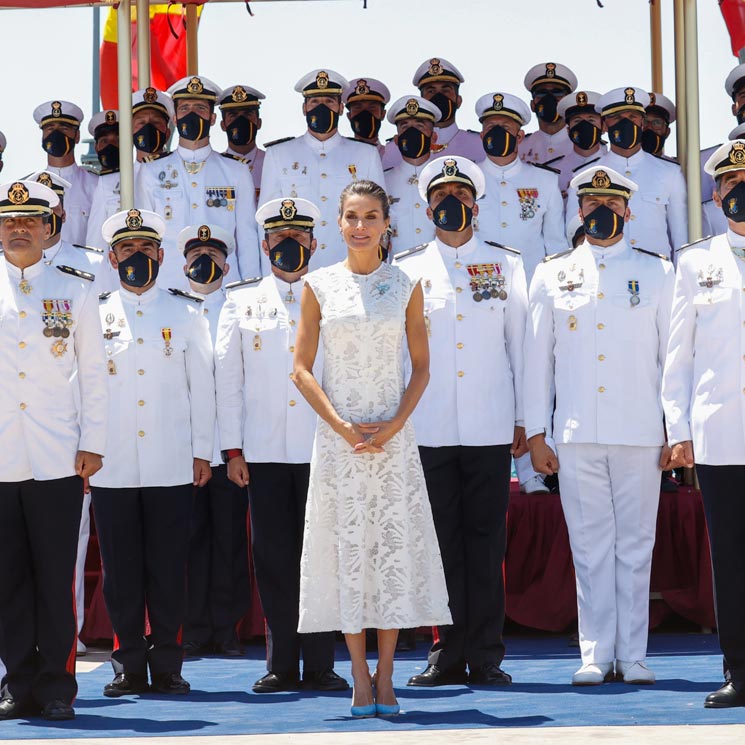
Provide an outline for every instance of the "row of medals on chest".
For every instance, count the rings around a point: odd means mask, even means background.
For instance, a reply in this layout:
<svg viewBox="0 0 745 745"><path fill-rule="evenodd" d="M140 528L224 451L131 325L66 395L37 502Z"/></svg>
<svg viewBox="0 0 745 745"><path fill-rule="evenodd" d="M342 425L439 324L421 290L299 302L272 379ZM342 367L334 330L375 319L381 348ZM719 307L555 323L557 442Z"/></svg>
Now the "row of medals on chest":
<svg viewBox="0 0 745 745"><path fill-rule="evenodd" d="M48 338L56 338L49 350L55 358L62 358L67 353L67 344L64 340L70 337L70 329L73 324L71 299L42 299L43 308L42 319L44 324L43 335ZM17 288L25 295L30 295L33 288L23 274Z"/></svg>
<svg viewBox="0 0 745 745"><path fill-rule="evenodd" d="M262 304L266 303L267 299L265 296L260 296L257 301L258 305L256 314L254 315L253 307L249 305L245 310L244 315L246 319L256 318L257 322L263 315ZM253 341L253 351L261 351L262 347L262 342L260 333L255 333ZM291 286L283 299L286 304L291 304L297 302ZM274 306L265 315L273 319L278 316L278 309ZM261 331L259 323L254 329L257 332ZM291 319L289 324L294 326L295 322Z"/></svg>
<svg viewBox="0 0 745 745"><path fill-rule="evenodd" d="M117 319L114 313L108 312L104 319L107 327L103 335L104 339L109 340L119 336L121 332L111 329L115 322L119 328L126 328L126 319L123 317ZM172 340L172 328L168 327L161 327L161 336L164 344L163 348L163 352L166 357L170 357L173 353ZM110 375L116 375L117 371L116 366L113 360L109 359L107 363L107 370Z"/></svg>

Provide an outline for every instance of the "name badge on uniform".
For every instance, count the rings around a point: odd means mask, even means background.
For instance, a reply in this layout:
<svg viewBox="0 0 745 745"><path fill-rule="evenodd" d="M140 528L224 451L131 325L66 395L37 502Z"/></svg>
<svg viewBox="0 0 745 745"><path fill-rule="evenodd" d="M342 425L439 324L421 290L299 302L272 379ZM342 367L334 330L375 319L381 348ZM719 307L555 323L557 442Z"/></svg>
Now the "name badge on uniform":
<svg viewBox="0 0 745 745"><path fill-rule="evenodd" d="M532 188L522 188L516 190L518 196L520 207L520 219L524 221L534 218L540 205L537 204L539 193L538 189Z"/></svg>
<svg viewBox="0 0 745 745"><path fill-rule="evenodd" d="M639 282L636 280L629 280L627 285L630 296L630 305L634 307L638 306L640 302L639 293Z"/></svg>
<svg viewBox="0 0 745 745"><path fill-rule="evenodd" d="M701 269L698 273L698 282L699 286L704 287L711 288L715 285L719 285L723 280L723 270L721 267L716 269L713 265L709 265L705 272Z"/></svg>
<svg viewBox="0 0 745 745"><path fill-rule="evenodd" d="M172 328L161 328L161 334L164 341L164 352L165 356L169 357L172 355L173 349L171 345L172 333Z"/></svg>

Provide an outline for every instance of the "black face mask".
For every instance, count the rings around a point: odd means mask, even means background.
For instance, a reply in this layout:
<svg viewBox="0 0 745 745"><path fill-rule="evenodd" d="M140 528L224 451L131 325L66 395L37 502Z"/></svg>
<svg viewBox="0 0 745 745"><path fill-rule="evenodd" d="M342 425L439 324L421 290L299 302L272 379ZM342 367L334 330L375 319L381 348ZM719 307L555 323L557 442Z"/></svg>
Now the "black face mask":
<svg viewBox="0 0 745 745"><path fill-rule="evenodd" d="M324 104L320 104L306 113L306 121L309 129L313 132L321 134L328 134L337 128L338 124L338 114L334 111Z"/></svg>
<svg viewBox="0 0 745 745"><path fill-rule="evenodd" d="M62 220L60 216L52 212L49 223L51 230L50 239L60 234L62 227Z"/></svg>
<svg viewBox="0 0 745 745"><path fill-rule="evenodd" d="M745 222L745 182L740 181L722 200L722 210L727 218L736 222Z"/></svg>
<svg viewBox="0 0 745 745"><path fill-rule="evenodd" d="M438 92L429 100L433 104L441 111L441 122L446 122L452 119L455 115L455 102L440 92Z"/></svg>
<svg viewBox="0 0 745 745"><path fill-rule="evenodd" d="M613 127L609 127L608 132L611 144L615 145L622 149L630 149L639 144L642 136L642 132L640 127L628 118L621 118Z"/></svg>
<svg viewBox="0 0 745 745"><path fill-rule="evenodd" d="M449 232L461 232L468 228L471 224L473 212L471 208L466 205L453 195L449 193L436 207L432 208L433 216L433 221L436 227Z"/></svg>
<svg viewBox="0 0 745 745"><path fill-rule="evenodd" d="M139 251L134 253L126 259L118 262L118 272L121 282L127 286L139 288L147 285L156 279L159 271L159 266L158 262L152 259L145 254Z"/></svg>
<svg viewBox="0 0 745 745"><path fill-rule="evenodd" d="M54 129L47 135L42 138L42 146L46 153L53 157L62 157L73 151L75 145L74 140L66 135L60 130Z"/></svg>
<svg viewBox="0 0 745 745"><path fill-rule="evenodd" d="M273 247L269 249L269 256L271 264L278 269L285 272L292 273L299 271L308 265L310 257L310 249L297 241L291 237L287 237Z"/></svg>
<svg viewBox="0 0 745 745"><path fill-rule="evenodd" d="M133 134L134 147L139 151L147 153L156 153L161 151L166 141L166 135L162 132L152 123L146 123Z"/></svg>
<svg viewBox="0 0 745 745"><path fill-rule="evenodd" d="M402 156L411 159L416 159L429 154L431 149L431 137L426 134L415 127L409 127L398 135L397 146Z"/></svg>
<svg viewBox="0 0 745 745"><path fill-rule="evenodd" d="M247 145L255 139L256 133L256 126L253 121L242 115L240 115L233 120L226 128L229 142L235 146L243 146Z"/></svg>
<svg viewBox="0 0 745 745"><path fill-rule="evenodd" d="M205 254L200 254L188 267L185 271L186 276L192 281L198 284L209 284L218 280L223 276L223 269L219 267L209 255Z"/></svg>
<svg viewBox="0 0 745 745"><path fill-rule="evenodd" d="M591 122L586 120L581 120L574 125L570 127L569 132L572 141L580 150L588 150L599 142L601 134L601 130Z"/></svg>
<svg viewBox="0 0 745 745"><path fill-rule="evenodd" d="M196 141L204 138L209 135L211 124L209 119L204 119L193 111L182 117L177 119L177 125L179 136L185 140Z"/></svg>
<svg viewBox="0 0 745 745"><path fill-rule="evenodd" d="M608 207L604 205L600 205L583 218L584 231L586 236L600 240L605 240L613 238L619 235L623 232L624 224L624 218L616 213Z"/></svg>
<svg viewBox="0 0 745 745"><path fill-rule="evenodd" d="M642 133L641 144L644 151L654 155L658 155L662 152L666 138L659 135L650 129L645 129Z"/></svg>
<svg viewBox="0 0 745 745"><path fill-rule="evenodd" d="M382 122L381 120L376 117L368 110L363 110L350 119L352 128L355 134L364 139L373 139L377 138Z"/></svg>
<svg viewBox="0 0 745 745"><path fill-rule="evenodd" d="M109 144L96 153L102 168L108 171L115 171L119 170L119 147L113 144Z"/></svg>
<svg viewBox="0 0 745 745"><path fill-rule="evenodd" d="M557 107L558 100L552 93L546 93L539 98L535 105L536 114L539 119L547 123L555 123L560 118L558 114Z"/></svg>
<svg viewBox="0 0 745 745"><path fill-rule="evenodd" d="M517 145L517 138L500 125L496 125L483 135L482 144L484 150L488 155L496 157L505 157L515 152Z"/></svg>

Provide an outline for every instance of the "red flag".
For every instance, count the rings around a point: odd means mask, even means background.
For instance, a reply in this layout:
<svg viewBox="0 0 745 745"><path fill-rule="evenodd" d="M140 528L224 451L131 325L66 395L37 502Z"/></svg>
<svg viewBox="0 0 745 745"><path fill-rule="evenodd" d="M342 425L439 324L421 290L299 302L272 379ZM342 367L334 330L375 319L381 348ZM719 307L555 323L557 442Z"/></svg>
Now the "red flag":
<svg viewBox="0 0 745 745"><path fill-rule="evenodd" d="M730 37L732 52L735 57L738 57L739 51L745 47L745 0L719 0L720 9L725 21Z"/></svg>

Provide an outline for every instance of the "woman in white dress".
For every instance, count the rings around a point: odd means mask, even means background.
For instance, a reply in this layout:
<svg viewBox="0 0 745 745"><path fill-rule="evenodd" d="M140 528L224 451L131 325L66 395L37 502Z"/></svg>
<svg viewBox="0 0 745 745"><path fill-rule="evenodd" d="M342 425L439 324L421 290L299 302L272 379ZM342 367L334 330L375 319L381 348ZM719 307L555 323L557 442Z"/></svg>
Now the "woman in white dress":
<svg viewBox="0 0 745 745"><path fill-rule="evenodd" d="M393 715L399 711L392 681L394 653L399 629L452 623L442 564L413 428L409 419L429 380L429 355L421 285L381 259L380 242L389 224L387 196L382 188L371 181L357 181L346 187L341 196L339 226L349 251L345 261L307 274L301 302L301 318L296 341L294 372L296 385L320 417L312 457L302 558L299 633L343 630L351 658L354 683L352 714L356 716ZM375 676L371 679L366 657L365 628L377 628L379 657ZM323 347L324 369L321 384L311 373L320 341ZM412 370L408 385L404 377L405 340Z"/></svg>

